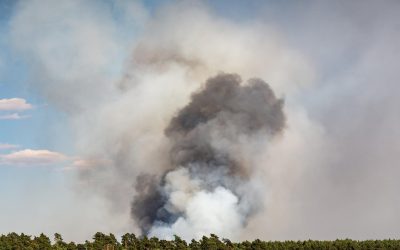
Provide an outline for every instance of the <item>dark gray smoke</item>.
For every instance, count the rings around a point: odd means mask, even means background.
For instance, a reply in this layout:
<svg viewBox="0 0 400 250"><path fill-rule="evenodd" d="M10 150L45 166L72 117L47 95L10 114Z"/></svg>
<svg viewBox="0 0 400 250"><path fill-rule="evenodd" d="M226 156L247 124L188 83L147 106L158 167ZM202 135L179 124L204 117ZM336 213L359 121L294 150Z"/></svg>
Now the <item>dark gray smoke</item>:
<svg viewBox="0 0 400 250"><path fill-rule="evenodd" d="M249 181L251 168L244 163L230 147L221 147L219 143L224 142L230 144L242 143L240 138L261 135L273 136L281 132L285 125L285 116L283 112L283 100L277 98L266 82L260 79L252 79L242 86L240 75L232 74L220 74L215 77L208 79L203 89L192 95L190 103L179 111L164 131L171 144L170 159L166 159L166 166L173 166L168 168L159 176L142 175L138 177L136 188L137 194L132 205L132 214L144 234L148 234L155 225L170 225L176 222L178 218L185 217L185 212L177 208L170 199L170 191L166 179L167 175L181 168L186 170L190 180L196 180L197 188L206 192L212 192L219 187L223 187L233 193L238 199L238 203L245 202L245 208L240 208L241 223L246 223L247 217L256 211L260 201L247 199L244 195L243 186ZM178 187L185 184L177 182Z"/></svg>

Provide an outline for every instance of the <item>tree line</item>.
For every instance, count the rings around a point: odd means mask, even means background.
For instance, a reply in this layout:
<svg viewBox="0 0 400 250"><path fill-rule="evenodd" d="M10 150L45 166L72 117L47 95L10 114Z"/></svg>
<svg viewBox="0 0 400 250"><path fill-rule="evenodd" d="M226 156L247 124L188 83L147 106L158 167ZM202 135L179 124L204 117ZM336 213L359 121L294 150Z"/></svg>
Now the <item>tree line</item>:
<svg viewBox="0 0 400 250"><path fill-rule="evenodd" d="M400 240L373 240L359 241L347 239L343 240L327 241L318 241L314 240L300 241L262 241L258 239L253 241L232 242L228 239L221 239L216 235L212 234L208 237L204 236L199 240L194 240L187 242L176 235L174 240L164 240L153 237L149 238L145 236L138 237L134 234L128 233L122 236L119 242L113 234L108 235L100 232L96 232L91 241L87 240L83 243L65 242L60 234L55 233L53 243L48 236L41 234L38 236L32 236L24 234L11 233L0 236L0 250L144 250L153 249L188 250L245 250L249 249L258 250L340 250L361 250L400 249Z"/></svg>

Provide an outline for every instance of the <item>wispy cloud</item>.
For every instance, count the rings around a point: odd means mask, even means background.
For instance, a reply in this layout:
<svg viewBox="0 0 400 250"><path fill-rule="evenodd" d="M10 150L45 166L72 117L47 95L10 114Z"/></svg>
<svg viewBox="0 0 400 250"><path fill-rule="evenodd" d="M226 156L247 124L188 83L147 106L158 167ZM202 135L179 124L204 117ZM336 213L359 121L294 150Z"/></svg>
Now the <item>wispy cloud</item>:
<svg viewBox="0 0 400 250"><path fill-rule="evenodd" d="M33 108L33 106L24 99L20 98L11 98L9 99L0 99L0 111L23 111L28 110Z"/></svg>
<svg viewBox="0 0 400 250"><path fill-rule="evenodd" d="M30 115L22 115L19 113L14 113L10 114L4 114L0 115L0 120L18 120L25 119L30 117Z"/></svg>
<svg viewBox="0 0 400 250"><path fill-rule="evenodd" d="M82 158L81 158L78 157L74 158L71 164L61 169L62 171L77 170L89 169L98 166L103 166L110 163L109 161L105 159L101 159L87 158L88 159Z"/></svg>
<svg viewBox="0 0 400 250"><path fill-rule="evenodd" d="M6 150L15 149L19 147L19 145L10 144L6 143L0 143L0 150Z"/></svg>
<svg viewBox="0 0 400 250"><path fill-rule="evenodd" d="M25 166L38 166L54 164L59 163L66 161L68 157L60 153L47 150L39 150L26 149L17 151L7 154L0 155L0 165Z"/></svg>

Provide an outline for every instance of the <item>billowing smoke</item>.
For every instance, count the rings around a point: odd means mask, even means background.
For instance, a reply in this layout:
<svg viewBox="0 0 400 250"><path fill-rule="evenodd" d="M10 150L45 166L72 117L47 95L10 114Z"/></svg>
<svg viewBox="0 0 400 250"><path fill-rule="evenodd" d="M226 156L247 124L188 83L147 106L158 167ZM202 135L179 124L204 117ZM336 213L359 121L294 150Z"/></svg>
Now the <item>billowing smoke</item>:
<svg viewBox="0 0 400 250"><path fill-rule="evenodd" d="M294 4L281 1L210 1L168 1L163 6L149 7L146 1L124 1L33 0L19 1L9 23L9 39L30 72L29 81L35 91L61 116L42 125L50 136L42 136L78 158L71 171L65 171L66 195L62 206L55 202L48 205L48 210L43 210L41 201L48 202L53 196L31 191L32 206L41 216L35 217L31 232L64 233L67 238L85 240L97 231L117 233L132 232L169 237L174 233L188 238L210 232L236 240L260 238L265 239L318 239L355 238L360 239L397 237L400 230L399 169L399 83L398 56L400 52L399 17L400 1L304 1ZM243 85L236 75L218 75L219 72L236 73L246 80L256 76L268 83L278 97L284 97L285 104L278 100L261 80L251 80ZM6 213L8 224L16 224L16 231L26 231L26 221L19 215L10 219Z"/></svg>
<svg viewBox="0 0 400 250"><path fill-rule="evenodd" d="M247 218L261 207L262 201L258 195L259 191L249 188L253 173L252 166L247 165L241 158L242 152L230 145L239 145L245 147L254 146L250 141L261 137L266 140L281 132L285 124L285 117L283 111L283 101L276 98L274 93L266 83L259 79L251 79L245 85L241 85L241 78L234 74L219 74L218 76L208 79L203 89L192 95L191 100L171 121L164 131L170 143L169 159L165 159L166 170L157 177L139 176L136 189L138 194L134 199L132 210L133 215L144 233L158 236L163 238L178 233L186 238L200 237L205 234L216 233L225 236L230 236L233 232L237 231L247 222Z"/></svg>
<svg viewBox="0 0 400 250"><path fill-rule="evenodd" d="M117 234L128 232L169 237L176 234L188 239L210 233L236 240L251 238L257 232L270 235L282 232L290 219L289 204L291 191L305 168L315 163L313 156L320 146L320 129L309 118L304 110L291 98L301 86L307 86L313 79L313 71L308 61L295 50L291 50L281 37L271 27L250 23L235 23L212 13L205 5L197 1L187 1L164 6L150 16L144 13L138 21L136 12L145 12L139 3L117 1L113 8L102 2L59 1L20 2L19 10L12 23L15 46L27 59L34 74L32 83L51 105L64 112L63 133L48 137L72 146L78 159L66 174L70 180L72 204L77 204L88 212L74 216L76 223L86 222L84 227L72 227L70 221L57 223L63 228L48 231L59 231L74 239L86 239L95 231L113 232ZM121 20L129 29L134 24L142 25L131 35L121 28ZM47 15L40 12L49 6L55 11ZM262 229L256 228L261 218L267 220ZM114 21L114 9L124 16ZM46 27L45 32L35 33L36 27ZM59 212L64 215L76 210L66 209ZM55 216L51 217L61 219L66 216ZM285 104L279 97L285 96ZM236 73L231 75L219 72Z"/></svg>

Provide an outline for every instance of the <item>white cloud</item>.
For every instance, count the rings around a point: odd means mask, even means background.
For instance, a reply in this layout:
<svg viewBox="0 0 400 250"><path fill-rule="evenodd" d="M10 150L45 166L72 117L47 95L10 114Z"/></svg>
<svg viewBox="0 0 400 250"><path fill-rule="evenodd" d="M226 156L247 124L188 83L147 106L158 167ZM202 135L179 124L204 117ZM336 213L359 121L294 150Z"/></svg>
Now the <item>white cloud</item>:
<svg viewBox="0 0 400 250"><path fill-rule="evenodd" d="M0 150L4 150L15 149L19 147L20 146L12 144L4 143L0 143Z"/></svg>
<svg viewBox="0 0 400 250"><path fill-rule="evenodd" d="M32 166L45 165L61 163L69 158L60 153L47 150L39 150L25 149L7 154L0 155L0 164L3 165L27 166Z"/></svg>
<svg viewBox="0 0 400 250"><path fill-rule="evenodd" d="M28 110L33 108L34 107L25 100L26 99L18 98L12 98L8 99L0 99L0 111L21 111Z"/></svg>
<svg viewBox="0 0 400 250"><path fill-rule="evenodd" d="M0 113L0 120L19 120L27 118L31 117L29 116L31 115L24 115L20 113L20 112L32 109L33 108L32 104L28 103L25 99L21 98L12 98L8 99L0 99ZM13 111L13 113L7 113L10 112Z"/></svg>

